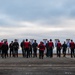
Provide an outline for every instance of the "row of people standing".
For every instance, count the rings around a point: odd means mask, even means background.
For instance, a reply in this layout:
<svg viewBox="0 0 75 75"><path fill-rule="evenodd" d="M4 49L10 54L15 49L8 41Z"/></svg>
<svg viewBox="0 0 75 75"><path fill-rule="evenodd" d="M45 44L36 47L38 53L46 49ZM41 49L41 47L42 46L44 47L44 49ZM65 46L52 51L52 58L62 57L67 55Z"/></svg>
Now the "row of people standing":
<svg viewBox="0 0 75 75"><path fill-rule="evenodd" d="M22 43L21 41L21 45L23 56L23 57L27 55L27 59L29 55L30 58L30 54L32 58L32 49L33 51L33 57L37 57L37 48L39 48L39 58L43 58L45 49L46 49L46 56L49 57L53 57L53 55L54 43L53 43L51 38L50 41L47 42L45 46L44 44L41 40L40 44L37 43L35 39L33 44L32 44L29 42L28 42L27 38L25 43L25 41L24 39ZM56 49L57 57L61 57L61 51L62 49L63 57L67 56L66 55L67 47L67 45L65 41L64 42L62 45L59 39L56 45ZM71 57L75 57L75 52L74 54L75 50L74 52L75 46L75 42L74 44L73 40L71 40L69 48L70 48L71 52ZM28 50L25 48L28 47ZM30 45L27 45L28 44ZM28 52L27 53L27 51L28 51Z"/></svg>
<svg viewBox="0 0 75 75"><path fill-rule="evenodd" d="M35 39L32 45L31 42L28 41L28 39L25 40L23 40L20 45L22 49L22 53L23 57L28 57L26 58L31 57L32 57L33 54L33 57L37 57L37 48L39 48L39 58L43 58L44 56L44 52L46 47L46 56L49 57L53 57L53 55L54 43L53 43L51 38L50 41L47 42L45 46L44 44L41 40L40 44L37 43ZM12 40L11 42L8 46L8 42L6 41L3 42L2 40L0 43L0 51L2 58L5 57L6 59L6 55L8 58L8 50L10 47L10 58L12 54L13 57L18 57L18 53L19 45L18 41L15 39L14 43ZM65 57L66 56L67 46L66 42L65 41L62 45L58 39L58 41L56 47L56 52L57 50L56 54L57 52L57 57L61 57L61 48L63 51L63 56ZM74 52L75 47L75 43L73 41L72 39L70 43L71 57L75 57L75 52L74 54L75 50Z"/></svg>
<svg viewBox="0 0 75 75"><path fill-rule="evenodd" d="M11 43L9 44L10 54L10 58L12 54L13 57L18 57L18 54L19 44L16 38L13 43L13 41L11 41Z"/></svg>
<svg viewBox="0 0 75 75"><path fill-rule="evenodd" d="M37 44L36 39L32 45L30 41L29 43L27 38L25 42L25 40L22 41L20 45L22 49L22 53L23 57L28 57L26 58L31 57L32 57L32 47L33 49L33 53L34 51L33 56L33 57L37 57L37 52L38 42Z"/></svg>
<svg viewBox="0 0 75 75"><path fill-rule="evenodd" d="M19 44L16 38L13 43L13 41L10 41L12 42L8 45L7 39L6 41L1 40L3 41L0 42L0 54L2 58L6 57L4 58L8 57L8 51L9 49L10 57L12 56L14 57L18 57L18 54ZM22 49L22 53L23 57L28 57L26 58L31 57L32 57L32 45L29 41L28 43L28 39L24 40L23 40L20 45ZM33 44L33 53L34 51L33 57L37 57L37 50L38 44L36 43L36 39L35 42Z"/></svg>
<svg viewBox="0 0 75 75"><path fill-rule="evenodd" d="M60 42L61 41L58 41L57 46L57 52L58 50L57 54L60 58L61 54L61 49L63 50L62 54L63 52L63 57L67 56L66 55L67 47L68 47L65 41L64 42L62 45ZM74 57L75 57L75 44L72 39L69 44L69 47L71 52L70 56L71 54L71 58Z"/></svg>
<svg viewBox="0 0 75 75"><path fill-rule="evenodd" d="M8 58L8 42L6 41L3 42L3 39L0 43L0 54L3 59L5 57L6 59L6 55Z"/></svg>
<svg viewBox="0 0 75 75"><path fill-rule="evenodd" d="M62 49L63 57L65 57L66 56L67 48L68 47L65 41L64 42L62 45L59 39L56 45L56 49L57 57L61 57L61 51ZM51 38L49 43L49 40L46 44L47 51L46 56L49 57L53 57L53 53L54 43L53 43ZM71 53L71 58L74 57L75 57L75 44L72 39L70 43L69 42L69 46Z"/></svg>
<svg viewBox="0 0 75 75"><path fill-rule="evenodd" d="M5 41L2 40L0 43L0 54L2 58L4 58L8 57L8 51L10 47L10 58L11 56L11 52L14 58L15 57L17 56L18 58L18 54L19 44L15 38L14 43L12 40L11 42L8 46L8 44L7 40Z"/></svg>
<svg viewBox="0 0 75 75"><path fill-rule="evenodd" d="M28 58L31 57L37 57L37 51L39 47L39 58L42 58L43 60L44 54L45 46L43 42L41 41L39 45L36 41L35 39L33 45L32 43L28 41L28 39L24 40L20 43L20 44L22 51L23 58L24 57ZM18 49L19 45L17 41L16 43L14 42L13 44L13 40L9 45L10 51L10 57L12 52L13 57L14 56L14 52L17 56L18 58ZM32 54L32 52L33 52L33 53Z"/></svg>

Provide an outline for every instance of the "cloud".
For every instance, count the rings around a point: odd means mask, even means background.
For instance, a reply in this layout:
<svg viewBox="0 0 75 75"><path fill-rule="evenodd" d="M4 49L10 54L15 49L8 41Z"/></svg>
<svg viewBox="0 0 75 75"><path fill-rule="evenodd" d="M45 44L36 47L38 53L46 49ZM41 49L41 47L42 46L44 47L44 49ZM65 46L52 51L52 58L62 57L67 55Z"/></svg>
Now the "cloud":
<svg viewBox="0 0 75 75"><path fill-rule="evenodd" d="M20 20L27 20L31 21L45 19L50 19L54 18L52 19L57 18L55 19L59 18L58 19L61 17L75 17L72 15L75 15L74 13L75 5L75 1L73 0L70 1L66 0L51 0L53 1L49 0L45 1L46 0L36 0L38 1L32 0L26 0L28 1L24 0L14 0L12 1L8 0L4 2L2 1L1 0L1 5L0 5L2 10L0 10L11 16L12 18ZM9 1L9 5L8 3Z"/></svg>
<svg viewBox="0 0 75 75"><path fill-rule="evenodd" d="M75 4L75 0L35 0L37 1L33 0L14 0L10 1L10 0L5 1L7 0L2 1L4 0L0 1L0 34L1 38L4 38L5 37L9 39L10 38L14 39L15 38L21 39L26 38L34 38L38 39L49 38L47 39L54 38L58 38L62 39L69 38L74 38L75 32L74 34L75 30Z"/></svg>
<svg viewBox="0 0 75 75"><path fill-rule="evenodd" d="M43 19L47 21L48 23L48 19L52 21L49 23L53 23L53 21L54 21L61 18L62 17L69 17L74 18L73 14L74 16L75 2L74 0L69 1L67 0L46 0L48 1L42 0L36 0L38 1L32 0L26 0L28 1L24 0L12 0L14 1L6 0L8 1L3 2L5 1L1 1L0 4L1 2L0 7L1 12L6 14L10 16L12 18L17 20L21 20L32 21L43 20ZM57 24L59 22L58 20ZM9 1L9 5L8 3Z"/></svg>
<svg viewBox="0 0 75 75"><path fill-rule="evenodd" d="M61 39L66 38L64 39L68 38L72 38L73 36L74 35L75 35L73 32L75 31L74 29L75 25L74 27L75 21L74 20L66 19L64 19L64 22L63 20L60 26L59 25L57 26L53 26L49 25L51 26L45 26L47 25L43 26L40 22L40 25L38 25L38 23L33 22L35 23L31 22L27 22L23 21L25 22L21 21L23 22L18 22L20 26L21 24L21 27L9 27L11 28L5 27L0 27L0 32L1 32L0 36L3 37L15 39L14 38L22 39L25 38L29 38L30 39L31 38L38 39L42 38L41 39L46 38L50 39L48 38L63 38ZM70 25L73 23L73 26Z"/></svg>

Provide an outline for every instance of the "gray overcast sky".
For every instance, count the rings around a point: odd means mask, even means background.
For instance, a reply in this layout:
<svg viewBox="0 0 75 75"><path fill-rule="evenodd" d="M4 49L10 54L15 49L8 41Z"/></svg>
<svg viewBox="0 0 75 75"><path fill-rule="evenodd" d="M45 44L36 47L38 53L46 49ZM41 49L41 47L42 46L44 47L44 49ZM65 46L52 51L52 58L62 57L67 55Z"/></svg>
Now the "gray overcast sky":
<svg viewBox="0 0 75 75"><path fill-rule="evenodd" d="M18 38L20 40L28 38L29 39L34 39L41 40L45 38L50 39L50 38L54 39L59 38L61 40L66 40L64 39L69 38L74 39L75 37L75 0L0 0L0 39L6 38L10 40L12 40L16 38Z"/></svg>

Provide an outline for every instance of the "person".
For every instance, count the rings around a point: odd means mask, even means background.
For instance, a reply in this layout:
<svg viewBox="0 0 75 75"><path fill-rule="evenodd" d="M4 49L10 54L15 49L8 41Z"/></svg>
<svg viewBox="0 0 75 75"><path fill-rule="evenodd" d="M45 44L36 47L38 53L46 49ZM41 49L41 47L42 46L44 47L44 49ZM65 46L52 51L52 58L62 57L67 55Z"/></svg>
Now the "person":
<svg viewBox="0 0 75 75"><path fill-rule="evenodd" d="M65 41L64 42L62 46L63 50L62 54L63 52L63 57L67 56L66 55L67 45Z"/></svg>
<svg viewBox="0 0 75 75"><path fill-rule="evenodd" d="M71 54L71 58L74 57L75 57L74 53L75 45L72 39L70 43Z"/></svg>
<svg viewBox="0 0 75 75"><path fill-rule="evenodd" d="M49 41L47 41L46 46L46 56L49 57Z"/></svg>
<svg viewBox="0 0 75 75"><path fill-rule="evenodd" d="M52 39L50 39L49 45L48 56L53 57L53 51L54 45L52 41Z"/></svg>
<svg viewBox="0 0 75 75"><path fill-rule="evenodd" d="M33 45L32 43L33 51L33 57L37 57L37 50L38 44L35 39Z"/></svg>
<svg viewBox="0 0 75 75"><path fill-rule="evenodd" d="M2 46L2 58L6 58L7 53L8 49L8 46L7 41L5 41Z"/></svg>
<svg viewBox="0 0 75 75"><path fill-rule="evenodd" d="M13 57L13 41L11 41L11 43L9 44L10 54L10 58L12 54Z"/></svg>
<svg viewBox="0 0 75 75"><path fill-rule="evenodd" d="M32 45L30 41L28 42L30 43L29 50L29 57L32 57Z"/></svg>
<svg viewBox="0 0 75 75"><path fill-rule="evenodd" d="M20 45L22 49L22 54L24 58L26 54L25 50L24 45L25 40L23 40Z"/></svg>
<svg viewBox="0 0 75 75"><path fill-rule="evenodd" d="M13 56L16 57L17 56L18 58L18 54L19 44L17 40L18 39L15 39L13 45Z"/></svg>
<svg viewBox="0 0 75 75"><path fill-rule="evenodd" d="M60 40L58 40L56 48L57 48L57 57L61 57L61 48L62 44L61 46Z"/></svg>
<svg viewBox="0 0 75 75"><path fill-rule="evenodd" d="M38 44L39 52L39 59L43 59L44 55L45 46L43 42L41 41L39 45Z"/></svg>
<svg viewBox="0 0 75 75"><path fill-rule="evenodd" d="M5 41L8 46L8 43L7 38ZM6 55L8 58L8 51L7 49Z"/></svg>
<svg viewBox="0 0 75 75"><path fill-rule="evenodd" d="M25 43L24 41L24 46L26 53L26 58L30 57L29 56L29 52L30 42L29 44L28 39L26 39Z"/></svg>
<svg viewBox="0 0 75 75"><path fill-rule="evenodd" d="M3 40L1 40L0 45L0 54L2 57L2 50Z"/></svg>

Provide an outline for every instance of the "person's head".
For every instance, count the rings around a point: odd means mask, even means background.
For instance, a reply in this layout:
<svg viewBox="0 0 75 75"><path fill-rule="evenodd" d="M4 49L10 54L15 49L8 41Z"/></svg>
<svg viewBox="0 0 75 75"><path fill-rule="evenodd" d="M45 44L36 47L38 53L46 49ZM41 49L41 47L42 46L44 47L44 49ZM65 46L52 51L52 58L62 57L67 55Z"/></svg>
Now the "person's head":
<svg viewBox="0 0 75 75"><path fill-rule="evenodd" d="M73 42L73 40L70 41Z"/></svg>
<svg viewBox="0 0 75 75"><path fill-rule="evenodd" d="M52 41L52 39L49 40Z"/></svg>
<svg viewBox="0 0 75 75"><path fill-rule="evenodd" d="M41 44L43 44L42 40L40 43Z"/></svg>
<svg viewBox="0 0 75 75"><path fill-rule="evenodd" d="M57 41L60 42L60 40Z"/></svg>
<svg viewBox="0 0 75 75"><path fill-rule="evenodd" d="M17 42L17 39L13 40L16 42Z"/></svg>
<svg viewBox="0 0 75 75"><path fill-rule="evenodd" d="M49 41L46 42L49 43Z"/></svg>
<svg viewBox="0 0 75 75"><path fill-rule="evenodd" d="M25 40L28 41L28 39Z"/></svg>
<svg viewBox="0 0 75 75"><path fill-rule="evenodd" d="M13 43L13 41L10 42Z"/></svg>
<svg viewBox="0 0 75 75"><path fill-rule="evenodd" d="M36 43L36 40L33 41Z"/></svg>

